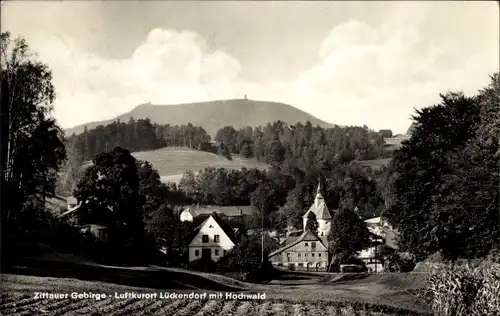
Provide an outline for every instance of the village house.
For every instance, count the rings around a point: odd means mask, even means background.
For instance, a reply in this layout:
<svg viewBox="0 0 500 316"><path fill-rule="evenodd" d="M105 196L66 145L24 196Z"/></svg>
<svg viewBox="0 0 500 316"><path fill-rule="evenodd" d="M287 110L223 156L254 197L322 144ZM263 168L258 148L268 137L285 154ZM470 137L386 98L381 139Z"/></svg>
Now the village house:
<svg viewBox="0 0 500 316"><path fill-rule="evenodd" d="M269 261L274 265L280 267L285 267L292 270L321 271L326 271L328 264L328 250L321 240L315 234L308 230L307 230L292 242L274 251L269 254Z"/></svg>
<svg viewBox="0 0 500 316"><path fill-rule="evenodd" d="M194 236L188 246L188 254L189 262L201 259L209 259L215 262L219 261L223 257L230 251L239 240L237 232L215 212L207 216L207 217L204 221L195 228L193 235Z"/></svg>
<svg viewBox="0 0 500 316"><path fill-rule="evenodd" d="M327 206L321 193L321 188L319 184L318 186L314 202L309 209L303 216L303 229L299 231L289 231L286 237L282 238L280 243L281 247L270 254L269 259L273 265L290 269L313 271L326 271L329 263L328 246L328 242L327 237L330 231L333 218L331 213ZM395 238L395 232L388 223L379 217L364 220L370 234L370 246L366 249L364 249L356 256L365 263L369 271L374 272L383 272L383 267L382 262L377 257L377 246L384 244L393 249L397 249ZM311 212L315 214L318 225L318 237L311 232L306 230L308 217Z"/></svg>
<svg viewBox="0 0 500 316"><path fill-rule="evenodd" d="M370 247L364 249L357 255L358 259L361 259L365 264L370 272L383 272L384 270L382 261L378 258L379 256L377 253L377 246L381 245L385 245L395 250L398 248L396 244L395 237L395 232L389 224L380 217L374 217L364 221L370 233Z"/></svg>
<svg viewBox="0 0 500 316"><path fill-rule="evenodd" d="M108 236L109 230L108 226L101 222L100 221L92 220L92 218L82 218L81 214L81 210L84 208L93 207L88 203L79 203L75 197L70 196L66 198L67 203L66 208L61 209L62 213L58 214L57 217L66 221L74 226L78 227L82 234L89 233L98 239L104 242L108 242Z"/></svg>
<svg viewBox="0 0 500 316"><path fill-rule="evenodd" d="M233 226L235 227L254 228L256 216L258 212L256 208L252 206L189 206L182 211L179 216L182 222L193 222L197 217L209 215L215 212L222 218Z"/></svg>

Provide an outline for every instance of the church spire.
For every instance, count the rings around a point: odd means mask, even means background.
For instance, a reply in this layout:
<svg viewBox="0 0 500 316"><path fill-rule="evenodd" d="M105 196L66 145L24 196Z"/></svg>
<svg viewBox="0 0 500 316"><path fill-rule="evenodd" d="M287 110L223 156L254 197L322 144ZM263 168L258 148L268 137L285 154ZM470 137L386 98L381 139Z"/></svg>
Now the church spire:
<svg viewBox="0 0 500 316"><path fill-rule="evenodd" d="M317 191L315 199L315 205L318 206L319 204L319 200L323 200L324 199L321 193L321 185L320 178L318 178L318 184Z"/></svg>

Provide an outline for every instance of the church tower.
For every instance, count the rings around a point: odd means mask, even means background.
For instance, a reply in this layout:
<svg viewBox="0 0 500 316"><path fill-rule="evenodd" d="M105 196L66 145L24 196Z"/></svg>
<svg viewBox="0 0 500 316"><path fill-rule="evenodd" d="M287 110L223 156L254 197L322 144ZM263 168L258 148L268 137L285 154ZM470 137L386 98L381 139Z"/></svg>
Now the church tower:
<svg viewBox="0 0 500 316"><path fill-rule="evenodd" d="M317 191L313 205L309 209L303 216L303 229L305 230L308 218L309 213L313 212L319 225L318 230L318 237L323 240L326 240L331 227L332 217L328 208L321 193L321 186L319 182Z"/></svg>

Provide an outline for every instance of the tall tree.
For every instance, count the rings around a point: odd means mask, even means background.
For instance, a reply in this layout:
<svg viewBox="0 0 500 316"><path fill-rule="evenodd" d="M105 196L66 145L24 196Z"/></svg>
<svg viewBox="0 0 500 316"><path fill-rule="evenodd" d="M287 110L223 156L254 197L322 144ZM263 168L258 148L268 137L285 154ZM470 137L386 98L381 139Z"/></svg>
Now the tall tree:
<svg viewBox="0 0 500 316"><path fill-rule="evenodd" d="M15 222L17 217L27 202L38 205L32 212L43 207L43 202L46 195L54 193L56 179L55 174L66 157L62 131L51 114L55 95L51 72L48 66L36 60L29 50L27 42L21 38L12 40L8 32L1 32L0 47L1 61L0 65L2 88L2 199L5 203L2 207L3 224L4 228Z"/></svg>
<svg viewBox="0 0 500 316"><path fill-rule="evenodd" d="M330 232L328 236L329 247L332 256L335 260L331 261L338 261L342 262L351 258L360 251L369 245L369 238L370 234L365 224L352 210L346 209L342 209L333 216Z"/></svg>
<svg viewBox="0 0 500 316"><path fill-rule="evenodd" d="M316 216L313 212L310 212L307 217L306 227L305 228L306 230L310 230L312 232L317 236L318 236L318 232L319 226Z"/></svg>
<svg viewBox="0 0 500 316"><path fill-rule="evenodd" d="M390 168L394 176L391 194L394 200L391 206L384 214L399 232L400 247L421 259L439 250L449 258L480 256L489 250L493 244L487 242L483 243L485 237L498 236L498 231L493 226L498 226L498 188L498 174L495 180L496 163L494 155L499 143L493 144L487 149L478 142L478 132L491 115L498 111L498 106L490 105L493 113L486 115L481 114L486 105L480 103L494 104L496 98L476 97L466 97L461 92L442 95L442 103L418 111L414 118L415 122L411 138L396 152Z"/></svg>
<svg viewBox="0 0 500 316"><path fill-rule="evenodd" d="M143 229L143 216L141 208L144 197L139 195L139 179L136 161L129 151L119 147L115 147L112 151L99 154L93 161L93 165L87 169L85 176L81 179L75 190L74 194L77 199L83 203L84 207L91 204L100 206L101 209L109 209L112 214L109 224L116 229L118 233L127 238L132 242L138 238L142 237Z"/></svg>

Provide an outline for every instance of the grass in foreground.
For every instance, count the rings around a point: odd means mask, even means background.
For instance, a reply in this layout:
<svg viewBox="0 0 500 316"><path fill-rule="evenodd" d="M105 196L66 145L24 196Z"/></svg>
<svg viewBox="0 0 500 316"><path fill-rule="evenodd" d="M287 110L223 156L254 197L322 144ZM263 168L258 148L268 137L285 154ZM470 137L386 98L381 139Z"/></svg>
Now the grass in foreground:
<svg viewBox="0 0 500 316"><path fill-rule="evenodd" d="M309 287L288 287L284 289L277 287L264 288L246 293L260 292L266 294L266 300L233 300L224 298L215 300L201 299L118 299L113 297L115 292L121 293L128 292L150 293L157 290L149 288L139 288L100 282L85 281L74 279L53 278L13 275L2 275L3 293L0 305L0 315L114 315L187 315L228 315L241 316L245 315L320 316L324 315L333 316L381 316L404 315L430 315L415 305L411 310L406 307L375 303L374 297L355 289L351 291L337 287L331 287L318 285ZM86 292L110 294L107 298L102 300L84 299L62 299L58 300L42 299L35 299L34 295L35 291L57 293ZM215 293L212 291L195 290L171 291L177 293ZM394 294L383 301L403 301Z"/></svg>

